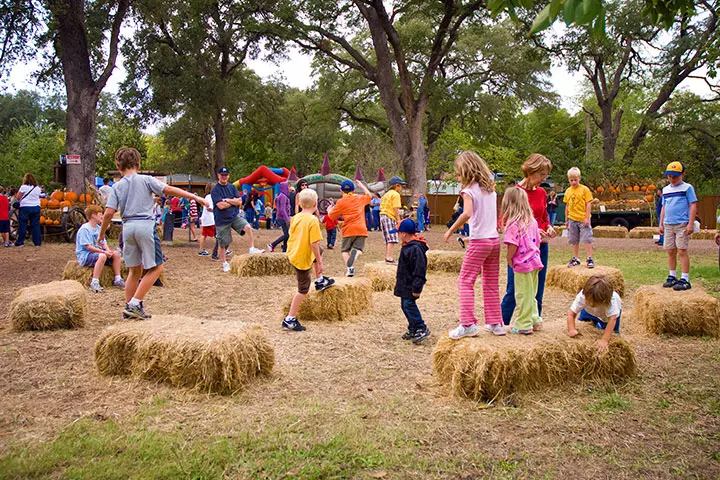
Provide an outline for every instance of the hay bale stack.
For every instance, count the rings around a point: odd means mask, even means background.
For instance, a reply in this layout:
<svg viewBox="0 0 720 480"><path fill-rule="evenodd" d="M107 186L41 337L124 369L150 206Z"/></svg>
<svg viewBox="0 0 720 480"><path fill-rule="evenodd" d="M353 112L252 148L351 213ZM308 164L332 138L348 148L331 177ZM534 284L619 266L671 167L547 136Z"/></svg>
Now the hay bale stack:
<svg viewBox="0 0 720 480"><path fill-rule="evenodd" d="M365 264L365 274L371 279L373 290L379 292L389 290L393 290L395 285L396 279L397 266L388 264L383 261Z"/></svg>
<svg viewBox="0 0 720 480"><path fill-rule="evenodd" d="M121 232L122 234L122 225L113 223L107 228L106 233L106 238L109 239L114 240L118 240L120 235ZM162 234L158 237L162 239Z"/></svg>
<svg viewBox="0 0 720 480"><path fill-rule="evenodd" d="M628 238L628 229L624 227L620 226L598 226L593 228L593 236L599 238Z"/></svg>
<svg viewBox="0 0 720 480"><path fill-rule="evenodd" d="M270 252L271 253L253 254L255 255L245 254L234 256L230 262L231 269L231 273L241 277L271 276L278 275L291 275L295 273L294 269L290 263L285 253L280 252L276 253Z"/></svg>
<svg viewBox="0 0 720 480"><path fill-rule="evenodd" d="M661 333L677 335L705 335L715 337L720 337L720 301L705 292L694 289L686 291L675 291L659 286L642 286L635 292L635 309L634 314L640 321L648 332L660 334Z"/></svg>
<svg viewBox="0 0 720 480"><path fill-rule="evenodd" d="M452 251L445 251L431 250L427 252L427 271L437 272L458 273L460 272L464 256L464 252Z"/></svg>
<svg viewBox="0 0 720 480"><path fill-rule="evenodd" d="M690 239L695 240L713 240L714 238L715 230L701 230L698 232L694 232L690 235Z"/></svg>
<svg viewBox="0 0 720 480"><path fill-rule="evenodd" d="M637 238L652 239L654 235L658 235L658 227L636 227L629 231L629 238Z"/></svg>
<svg viewBox="0 0 720 480"><path fill-rule="evenodd" d="M373 286L372 280L368 278L342 278L336 279L335 285L323 291L317 293L312 286L309 293L302 303L297 316L300 321L342 321L369 309L371 305ZM285 304L283 311L287 316L292 295Z"/></svg>
<svg viewBox="0 0 720 480"><path fill-rule="evenodd" d="M62 280L73 280L77 281L84 286L89 287L92 278L93 268L89 267L83 267L78 264L76 260L69 260L63 272ZM103 267L99 281L103 288L109 288L113 286L114 274L111 266L106 266ZM129 272L128 267L123 263L121 267L121 276L126 280ZM160 275L159 280L165 285L167 285L164 273L164 270Z"/></svg>
<svg viewBox="0 0 720 480"><path fill-rule="evenodd" d="M185 317L168 315L154 317L150 320L109 327L97 341L94 352L96 365L101 375L125 375L169 384L176 387L189 388L204 392L228 394L242 390L257 377L270 375L274 367L275 353L265 334L259 326L249 326L239 323L201 320Z"/></svg>
<svg viewBox="0 0 720 480"><path fill-rule="evenodd" d="M562 236L562 232L566 230L566 228L563 224L562 226L555 226L553 227L555 231L557 236L560 237Z"/></svg>
<svg viewBox="0 0 720 480"><path fill-rule="evenodd" d="M569 339L562 331L550 332L546 331L549 325L545 325L546 329L530 337L515 335L500 338L489 335L455 340L445 337L438 342L433 352L433 368L436 376L457 395L483 401L498 400L512 394L543 390L565 384L577 384L587 380L604 380L616 382L631 376L636 372L636 360L631 346L624 340L614 335L606 355L599 355L593 341L598 336L587 332L588 339Z"/></svg>
<svg viewBox="0 0 720 480"><path fill-rule="evenodd" d="M82 285L76 281L68 280L36 285L19 290L10 306L10 323L14 331L43 330L50 330L64 328L76 328L84 326L85 315L87 310L87 303L86 292Z"/></svg>
<svg viewBox="0 0 720 480"><path fill-rule="evenodd" d="M615 291L622 297L625 292L625 283L623 274L621 270L612 267L604 266L597 266L591 270L583 265L570 268L564 265L550 266L547 271L546 286L559 288L574 294L580 291L583 287L587 279L594 275L604 275L608 277Z"/></svg>

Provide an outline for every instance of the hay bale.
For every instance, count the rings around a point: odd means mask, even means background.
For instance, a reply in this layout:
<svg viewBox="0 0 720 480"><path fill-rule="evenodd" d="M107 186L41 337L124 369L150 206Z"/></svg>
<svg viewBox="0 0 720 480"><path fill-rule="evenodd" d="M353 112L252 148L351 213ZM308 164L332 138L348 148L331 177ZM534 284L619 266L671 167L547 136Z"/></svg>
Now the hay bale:
<svg viewBox="0 0 720 480"><path fill-rule="evenodd" d="M591 270L583 265L570 268L564 265L550 266L547 271L546 286L559 288L574 294L578 293L583 287L588 278L594 275L604 275L608 277L613 288L621 297L625 294L625 282L623 274L621 270L612 267L604 266L597 266Z"/></svg>
<svg viewBox="0 0 720 480"><path fill-rule="evenodd" d="M562 232L566 230L566 226L562 225L563 226L555 226L553 227L555 231L557 236L560 237L562 236Z"/></svg>
<svg viewBox="0 0 720 480"><path fill-rule="evenodd" d="M694 232L690 235L690 239L695 240L713 240L714 238L715 230L701 230L698 232Z"/></svg>
<svg viewBox="0 0 720 480"><path fill-rule="evenodd" d="M385 261L366 263L364 270L367 277L371 279L373 290L378 292L388 290L393 290L396 282L396 278L397 266L388 264Z"/></svg>
<svg viewBox="0 0 720 480"><path fill-rule="evenodd" d="M109 327L97 341L94 351L96 365L101 375L125 375L169 384L176 387L189 388L204 392L228 394L242 390L253 380L260 376L269 376L273 370L275 358L274 350L261 328L234 322L218 322L171 315L154 317L150 320Z"/></svg>
<svg viewBox="0 0 720 480"><path fill-rule="evenodd" d="M83 267L78 264L76 260L69 260L63 272L62 280L75 280L84 286L89 287L92 278L93 268L89 267ZM103 268L99 281L103 288L109 288L113 286L114 277L114 273L111 266L105 266ZM121 267L121 276L126 280L129 272L128 267L123 263ZM164 269L159 278L164 285L168 285L166 284Z"/></svg>
<svg viewBox="0 0 720 480"><path fill-rule="evenodd" d="M553 332L548 330L551 324L546 324L544 330L531 336L510 335L506 337L497 337L490 335L455 340L445 337L438 342L433 352L433 368L436 376L457 395L475 400L490 401L504 398L512 394L544 390L564 384L577 384L588 380L617 382L633 375L636 371L635 355L630 345L614 334L606 355L599 355L594 343L599 334L588 331L595 328L579 324L584 336L577 339L570 339L565 335L562 325L558 321Z"/></svg>
<svg viewBox="0 0 720 480"><path fill-rule="evenodd" d="M597 238L628 238L628 229L624 227L620 226L598 226L593 228L593 236Z"/></svg>
<svg viewBox="0 0 720 480"><path fill-rule="evenodd" d="M56 281L45 284L36 285L19 290L10 306L10 323L14 331L43 330L48 330L64 328L76 328L84 326L84 321L87 308L86 292L82 285L75 281L70 280L66 281Z"/></svg>
<svg viewBox="0 0 720 480"><path fill-rule="evenodd" d="M248 254L235 255L230 262L231 273L241 277L271 276L278 275L293 275L295 271L288 259L286 254L281 252L276 253L271 252L267 253L257 254L252 255Z"/></svg>
<svg viewBox="0 0 720 480"><path fill-rule="evenodd" d="M658 227L636 227L629 231L629 238L637 238L652 239L654 235L658 235Z"/></svg>
<svg viewBox="0 0 720 480"><path fill-rule="evenodd" d="M460 272L464 256L464 252L452 251L445 251L431 250L427 252L427 271L439 272L458 273Z"/></svg>
<svg viewBox="0 0 720 480"><path fill-rule="evenodd" d="M300 321L312 321L316 320L325 321L343 321L370 308L372 298L373 284L370 278L337 278L334 286L319 292L312 289L302 303L297 316ZM288 312L292 295L284 306L283 311L286 316Z"/></svg>
<svg viewBox="0 0 720 480"><path fill-rule="evenodd" d="M106 233L106 238L109 239L114 240L118 240L120 235L121 232L122 234L122 224L118 224L114 223L107 228ZM162 239L162 234L158 237Z"/></svg>
<svg viewBox="0 0 720 480"><path fill-rule="evenodd" d="M635 308L634 315L640 320L647 332L660 334L661 333L677 335L705 335L715 337L720 337L720 302L714 297L700 290L675 291L659 286L642 286L635 293Z"/></svg>

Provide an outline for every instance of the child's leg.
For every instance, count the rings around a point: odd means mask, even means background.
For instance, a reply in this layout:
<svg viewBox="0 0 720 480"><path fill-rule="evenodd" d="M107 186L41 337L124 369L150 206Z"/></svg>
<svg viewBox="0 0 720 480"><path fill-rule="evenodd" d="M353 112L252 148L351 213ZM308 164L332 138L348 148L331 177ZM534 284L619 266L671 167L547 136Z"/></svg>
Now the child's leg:
<svg viewBox="0 0 720 480"><path fill-rule="evenodd" d="M164 268L163 263L152 268L147 270L143 276L133 296L135 299L142 300L159 277L162 272ZM140 267L140 272L142 275L142 267ZM130 277L128 277L128 283L130 283Z"/></svg>
<svg viewBox="0 0 720 480"><path fill-rule="evenodd" d="M677 267L677 257L678 249L676 248L671 248L673 249L668 249L668 266L670 271L676 271Z"/></svg>
<svg viewBox="0 0 720 480"><path fill-rule="evenodd" d="M538 304L536 298L538 289L539 279L539 270L535 270L530 273L531 277L532 285L533 296L532 305L532 317L533 325L536 325L542 323L542 319L539 314Z"/></svg>
<svg viewBox="0 0 720 480"><path fill-rule="evenodd" d="M677 251L680 258L681 268L683 275L689 275L690 261L687 249L678 249Z"/></svg>
<svg viewBox="0 0 720 480"><path fill-rule="evenodd" d="M120 253L115 252L112 259L112 266L115 277L119 276L121 273L122 260L119 254Z"/></svg>
<svg viewBox="0 0 720 480"><path fill-rule="evenodd" d="M543 268L539 271L538 278L538 286L537 291L536 298L538 309L538 315L542 316L542 306L543 302L544 290L545 283L548 265L549 249L549 243L541 243L539 247L540 251L540 259L543 264Z"/></svg>
<svg viewBox="0 0 720 480"><path fill-rule="evenodd" d="M576 243L572 245L573 253L573 257L578 258L579 252L579 243Z"/></svg>
<svg viewBox="0 0 720 480"><path fill-rule="evenodd" d="M408 331L413 332L420 330L424 330L427 328L425 323L422 318L421 314L417 305L415 298L401 298L401 308L408 321Z"/></svg>
<svg viewBox="0 0 720 480"><path fill-rule="evenodd" d="M103 268L104 268L107 257L104 253L102 253L98 255L98 259L95 263L93 270L93 279L99 279L102 273Z"/></svg>
<svg viewBox="0 0 720 480"><path fill-rule="evenodd" d="M199 241L199 249L200 251L204 250L205 245L205 241L206 237L202 235L201 234Z"/></svg>
<svg viewBox="0 0 720 480"><path fill-rule="evenodd" d="M490 248L475 240L470 241L464 257L460 273L458 279L458 288L460 300L460 324L464 326L469 326L477 323L474 310L474 285L477 278L481 271L483 263L489 252Z"/></svg>
<svg viewBox="0 0 720 480"><path fill-rule="evenodd" d="M296 273L296 277L298 284L298 292L293 296L288 315L290 317L296 317L300 306L305 297L306 297L309 290L311 281L310 274L310 270L301 270L295 269ZM315 274L320 270L316 262L314 262Z"/></svg>
<svg viewBox="0 0 720 480"><path fill-rule="evenodd" d="M487 254L482 265L482 278L483 298L485 322L486 325L500 324L502 321L499 292L500 246L500 241L498 237L495 239L481 240L487 250Z"/></svg>
<svg viewBox="0 0 720 480"><path fill-rule="evenodd" d="M305 293L301 293L297 292L294 296L291 302L289 311L288 316L292 317L296 317L299 310L299 307L304 299L308 295Z"/></svg>
<svg viewBox="0 0 720 480"><path fill-rule="evenodd" d="M586 258L587 257L592 257L592 243L585 243Z"/></svg>
<svg viewBox="0 0 720 480"><path fill-rule="evenodd" d="M518 314L516 319L515 328L518 330L531 330L533 325L533 317L537 311L535 296L536 293L534 289L532 275L531 273L524 273L514 272L515 292Z"/></svg>

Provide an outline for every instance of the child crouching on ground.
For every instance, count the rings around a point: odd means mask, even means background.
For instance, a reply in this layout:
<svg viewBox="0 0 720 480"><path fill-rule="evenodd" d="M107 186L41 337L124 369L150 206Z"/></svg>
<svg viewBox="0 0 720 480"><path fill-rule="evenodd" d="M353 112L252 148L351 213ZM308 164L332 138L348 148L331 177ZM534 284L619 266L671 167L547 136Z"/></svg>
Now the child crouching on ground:
<svg viewBox="0 0 720 480"><path fill-rule="evenodd" d="M311 278L311 268L314 268L316 276L315 287L318 292L333 285L335 281L323 275L322 251L319 244L322 239L318 218L314 214L317 203L317 193L313 190L308 188L301 191L297 196L297 201L302 210L292 218L290 226L287 253L288 259L295 269L298 283L298 291L292 299L288 315L283 319L282 328L293 331L305 331L305 327L301 325L297 318L299 307L309 291Z"/></svg>
<svg viewBox="0 0 720 480"><path fill-rule="evenodd" d="M572 339L580 333L576 330L575 320L593 322L595 327L604 330L602 337L597 344L602 350L606 350L612 333L619 333L620 319L622 312L622 302L618 293L614 291L607 277L600 275L594 275L587 280L583 288L577 295L569 309L567 322L568 334Z"/></svg>
<svg viewBox="0 0 720 480"><path fill-rule="evenodd" d="M401 339L410 340L415 344L419 344L430 336L430 331L423 320L416 303L422 292L423 287L426 282L427 261L426 254L428 247L424 239L416 235L416 223L411 219L405 219L400 224L396 231L402 244L396 274L396 284L394 290L394 295L401 298L401 308L408 321L408 329Z"/></svg>
<svg viewBox="0 0 720 480"><path fill-rule="evenodd" d="M84 210L88 221L79 228L76 238L76 253L78 264L83 267L94 268L90 288L94 292L99 293L104 291L99 281L104 265L111 265L114 273L113 285L120 288L125 288L125 282L120 275L122 260L119 252L111 250L104 240L101 244L98 240L103 216L103 208L97 205L90 205Z"/></svg>

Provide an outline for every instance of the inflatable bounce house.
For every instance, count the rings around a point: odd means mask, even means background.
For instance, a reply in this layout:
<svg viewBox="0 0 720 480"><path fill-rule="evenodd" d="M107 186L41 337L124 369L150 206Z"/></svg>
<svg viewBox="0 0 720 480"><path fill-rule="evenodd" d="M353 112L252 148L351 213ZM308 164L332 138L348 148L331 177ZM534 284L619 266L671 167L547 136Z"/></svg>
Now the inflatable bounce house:
<svg viewBox="0 0 720 480"><path fill-rule="evenodd" d="M255 192L264 197L263 203L273 203L274 198L279 192L279 184L287 180L290 175L290 171L286 168L271 168L264 166L260 166L251 174L234 182L234 184L243 195Z"/></svg>

